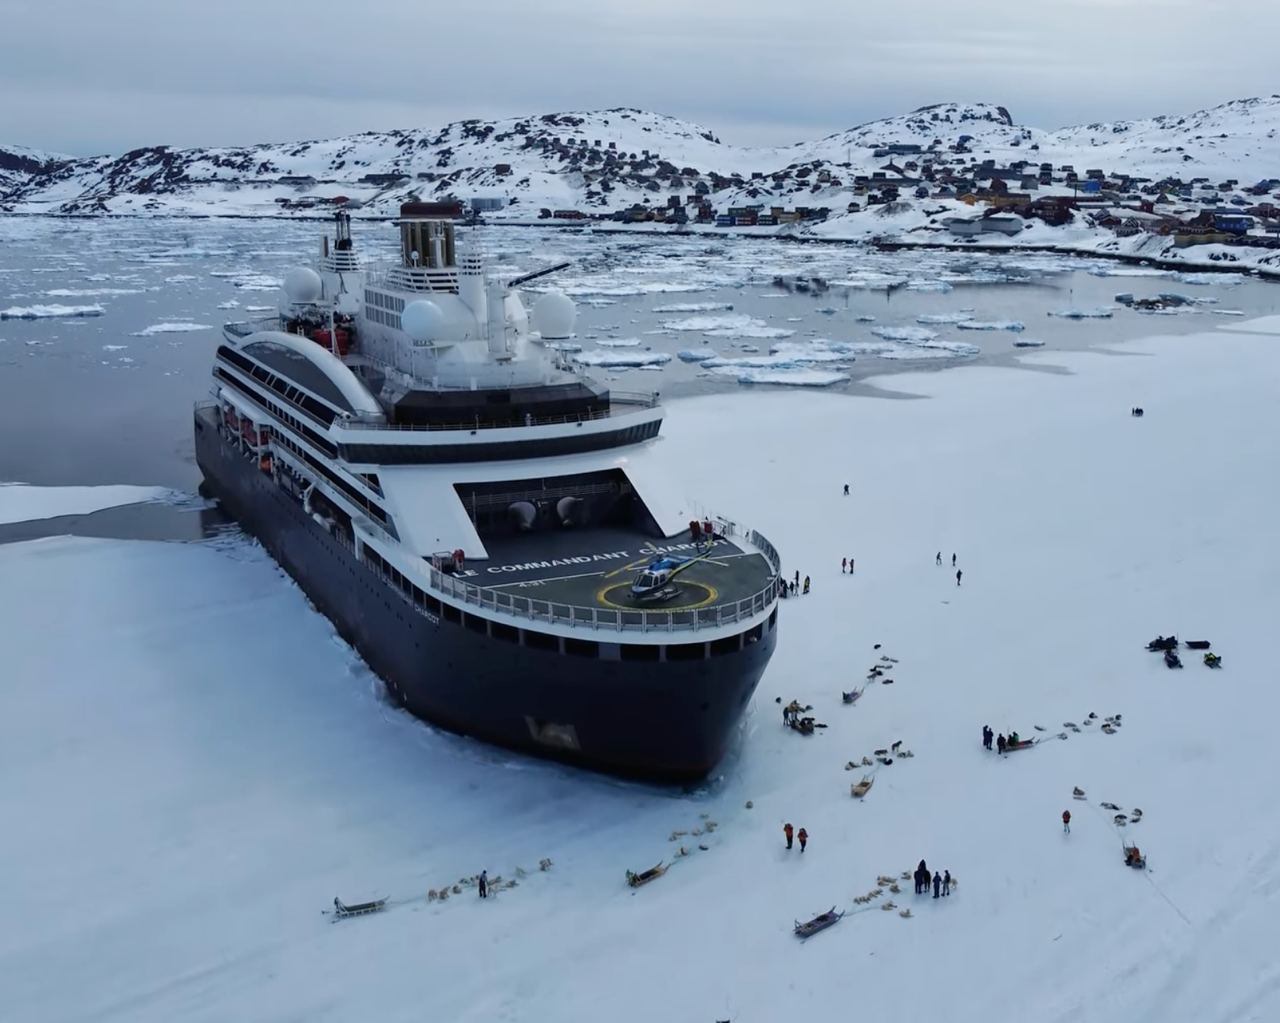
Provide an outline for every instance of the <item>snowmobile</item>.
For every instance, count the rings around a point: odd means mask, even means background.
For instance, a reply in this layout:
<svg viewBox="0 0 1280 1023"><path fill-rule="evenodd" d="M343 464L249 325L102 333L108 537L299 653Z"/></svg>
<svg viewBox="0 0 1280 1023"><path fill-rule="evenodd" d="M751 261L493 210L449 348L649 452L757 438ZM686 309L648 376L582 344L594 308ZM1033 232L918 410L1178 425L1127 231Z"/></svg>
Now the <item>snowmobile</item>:
<svg viewBox="0 0 1280 1023"><path fill-rule="evenodd" d="M1159 636L1148 643L1146 649L1151 652L1175 650L1179 644L1176 636L1163 637Z"/></svg>
<svg viewBox="0 0 1280 1023"><path fill-rule="evenodd" d="M1220 655L1212 653L1205 653L1203 657L1203 661L1206 666L1210 668L1217 669L1221 667L1222 659Z"/></svg>
<svg viewBox="0 0 1280 1023"><path fill-rule="evenodd" d="M1184 667L1180 659L1173 649L1166 649L1164 652L1164 662L1168 668L1172 669Z"/></svg>

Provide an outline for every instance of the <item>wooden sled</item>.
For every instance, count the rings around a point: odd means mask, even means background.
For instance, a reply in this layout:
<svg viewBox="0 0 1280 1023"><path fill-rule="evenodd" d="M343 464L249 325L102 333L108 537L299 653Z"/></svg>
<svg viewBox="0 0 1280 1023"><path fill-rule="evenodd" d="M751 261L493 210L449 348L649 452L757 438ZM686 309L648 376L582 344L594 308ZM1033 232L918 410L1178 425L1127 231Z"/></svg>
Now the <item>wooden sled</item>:
<svg viewBox="0 0 1280 1023"><path fill-rule="evenodd" d="M334 897L334 912L336 918L345 918L374 913L384 909L387 902L386 898L358 904L349 905L342 903L339 897Z"/></svg>
<svg viewBox="0 0 1280 1023"><path fill-rule="evenodd" d="M1211 646L1211 641L1186 641L1185 644L1189 649L1200 650L1208 650Z"/></svg>
<svg viewBox="0 0 1280 1023"><path fill-rule="evenodd" d="M1009 752L1029 748L1035 744L1036 740L1032 739L1022 739L1015 743L1006 743L1005 752Z"/></svg>
<svg viewBox="0 0 1280 1023"><path fill-rule="evenodd" d="M794 927L794 934L803 940L835 924L844 916L844 910L836 914L834 905L830 910L815 917L805 923L795 922Z"/></svg>
<svg viewBox="0 0 1280 1023"><path fill-rule="evenodd" d="M1139 853L1136 846L1125 845L1124 850L1124 861L1125 865L1137 870L1145 870L1147 865L1146 856Z"/></svg>
<svg viewBox="0 0 1280 1023"><path fill-rule="evenodd" d="M846 704L854 704L862 696L862 690L855 690L850 692L842 692L842 702Z"/></svg>
<svg viewBox="0 0 1280 1023"><path fill-rule="evenodd" d="M869 791L873 784L874 776L866 775L858 782L851 785L851 797L862 799Z"/></svg>
<svg viewBox="0 0 1280 1023"><path fill-rule="evenodd" d="M627 870L626 875L627 884L633 888L638 888L662 876L669 868L661 862L645 871L638 873Z"/></svg>

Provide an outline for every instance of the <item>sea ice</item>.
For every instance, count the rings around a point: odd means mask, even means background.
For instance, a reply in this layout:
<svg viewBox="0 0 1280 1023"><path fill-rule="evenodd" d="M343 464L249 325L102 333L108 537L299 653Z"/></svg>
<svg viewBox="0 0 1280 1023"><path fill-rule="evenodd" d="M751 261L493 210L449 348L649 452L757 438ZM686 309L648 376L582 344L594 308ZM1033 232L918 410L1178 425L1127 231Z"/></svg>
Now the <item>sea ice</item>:
<svg viewBox="0 0 1280 1023"><path fill-rule="evenodd" d="M701 350L681 350L676 353L676 357L682 361L688 363L701 363L718 357L718 353L713 349L709 347Z"/></svg>
<svg viewBox="0 0 1280 1023"><path fill-rule="evenodd" d="M596 340L598 346L611 348L622 348L637 347L642 344L641 338L629 337L627 338L600 338Z"/></svg>
<svg viewBox="0 0 1280 1023"><path fill-rule="evenodd" d="M769 384L786 386L827 387L849 380L848 375L834 370L825 370L802 367L778 368L761 368L724 366L713 370L716 374L734 377L741 384Z"/></svg>
<svg viewBox="0 0 1280 1023"><path fill-rule="evenodd" d="M871 328L870 333L885 340L919 344L929 341L937 337L937 332L922 327L908 326L879 326Z"/></svg>
<svg viewBox="0 0 1280 1023"><path fill-rule="evenodd" d="M1049 311L1047 315L1054 317L1079 320L1083 319L1110 318L1114 315L1114 307L1104 307L1091 308L1089 309L1073 308L1069 309Z"/></svg>
<svg viewBox="0 0 1280 1023"><path fill-rule="evenodd" d="M89 514L106 508L172 498L173 492L167 488L129 485L79 486L38 486L21 483L0 483L0 524L4 524L71 515Z"/></svg>
<svg viewBox="0 0 1280 1023"><path fill-rule="evenodd" d="M974 319L971 313L941 313L939 314L922 314L916 317L916 323L932 325L952 325Z"/></svg>
<svg viewBox="0 0 1280 1023"><path fill-rule="evenodd" d="M191 322L165 321L147 327L138 332L133 332L131 336L146 337L161 334L191 332L212 329L210 325Z"/></svg>
<svg viewBox="0 0 1280 1023"><path fill-rule="evenodd" d="M574 355L574 360L584 365L618 368L624 367L635 368L646 366L659 366L671 361L672 356L666 353L656 352L606 351L596 349L582 352Z"/></svg>
<svg viewBox="0 0 1280 1023"><path fill-rule="evenodd" d="M0 320L58 318L78 318L99 316L104 314L105 310L101 304L81 305L70 305L48 304L50 305L13 306L0 310Z"/></svg>
<svg viewBox="0 0 1280 1023"><path fill-rule="evenodd" d="M1021 331L1025 329L1025 325L1018 321L964 321L956 324L957 329L981 331Z"/></svg>
<svg viewBox="0 0 1280 1023"><path fill-rule="evenodd" d="M734 307L732 303L712 302L696 302L692 303L677 303L658 306L653 307L651 311L656 314L691 313L726 311L732 311Z"/></svg>

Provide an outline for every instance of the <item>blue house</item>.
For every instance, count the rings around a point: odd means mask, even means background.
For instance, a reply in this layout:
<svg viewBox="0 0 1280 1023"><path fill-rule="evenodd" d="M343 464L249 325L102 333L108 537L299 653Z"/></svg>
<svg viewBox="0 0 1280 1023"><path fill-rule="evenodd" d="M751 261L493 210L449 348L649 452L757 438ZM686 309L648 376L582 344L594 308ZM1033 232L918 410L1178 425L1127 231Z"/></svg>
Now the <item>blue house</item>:
<svg viewBox="0 0 1280 1023"><path fill-rule="evenodd" d="M1221 232L1242 235L1247 234L1254 225L1254 220L1252 216L1231 212L1215 212L1214 217L1214 229Z"/></svg>

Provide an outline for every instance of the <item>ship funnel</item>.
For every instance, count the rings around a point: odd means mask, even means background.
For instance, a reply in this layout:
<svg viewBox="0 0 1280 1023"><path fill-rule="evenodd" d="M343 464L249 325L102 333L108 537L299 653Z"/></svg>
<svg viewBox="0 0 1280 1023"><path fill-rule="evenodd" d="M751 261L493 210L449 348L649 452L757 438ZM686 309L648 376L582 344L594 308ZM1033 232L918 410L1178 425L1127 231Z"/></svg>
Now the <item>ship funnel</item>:
<svg viewBox="0 0 1280 1023"><path fill-rule="evenodd" d="M462 206L458 203L440 203L410 202L402 204L399 223L401 234L403 264L407 267L419 266L435 270L450 268L456 265L456 246L454 221L462 216Z"/></svg>

